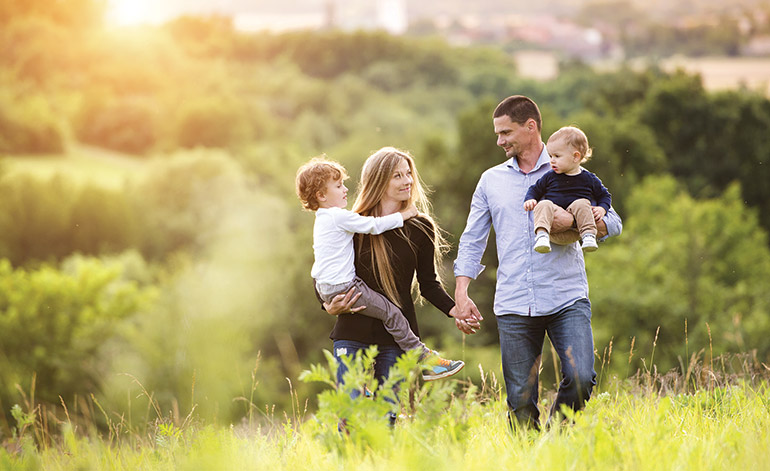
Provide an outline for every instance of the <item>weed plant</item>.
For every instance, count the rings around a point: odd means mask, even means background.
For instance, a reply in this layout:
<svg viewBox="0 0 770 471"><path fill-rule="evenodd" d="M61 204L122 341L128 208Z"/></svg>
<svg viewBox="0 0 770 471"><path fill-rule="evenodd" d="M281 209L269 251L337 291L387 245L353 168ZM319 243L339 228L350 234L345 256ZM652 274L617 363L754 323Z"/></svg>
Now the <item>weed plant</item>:
<svg viewBox="0 0 770 471"><path fill-rule="evenodd" d="M198 422L194 409L185 417L153 407L156 419L143 427L129 427L125 420L110 420L118 415L105 413L109 424L107 432L67 416L63 420L43 419L40 407L28 402L11 410L16 424L0 451L0 470L278 470L353 469L376 470L452 469L485 470L503 466L534 470L612 469L629 470L691 470L764 469L770 461L770 369L749 354L703 360L695 353L687 370L658 374L655 368L641 370L628 378L604 377L583 412L563 411L566 418L538 431L510 426L507 420L505 396L493 373L482 371L481 384L453 379L424 383L420 379L417 354L403 355L384 384L378 384L371 369L377 349L371 349L345 361L348 368L343 386L335 383L337 363L328 351L326 365L313 365L301 375L302 380L327 384L329 388L317 396L318 411L309 415L306 401L293 394L293 410L277 415L274 409L254 407L241 423L225 427ZM552 393L540 402L545 413L553 399ZM390 415L398 417L391 425Z"/></svg>

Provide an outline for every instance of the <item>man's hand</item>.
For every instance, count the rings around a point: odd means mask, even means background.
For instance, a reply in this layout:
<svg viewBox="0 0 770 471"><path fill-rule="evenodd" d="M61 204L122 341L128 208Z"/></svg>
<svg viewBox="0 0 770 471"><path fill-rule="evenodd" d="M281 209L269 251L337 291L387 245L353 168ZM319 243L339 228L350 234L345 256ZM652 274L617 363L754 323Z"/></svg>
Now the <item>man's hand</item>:
<svg viewBox="0 0 770 471"><path fill-rule="evenodd" d="M468 319L461 319L457 317L458 312L459 310L457 305L450 310L449 315L455 318L456 327L461 331L466 334L474 334L480 327L480 321L472 317Z"/></svg>
<svg viewBox="0 0 770 471"><path fill-rule="evenodd" d="M532 199L525 201L523 207L525 211L532 211L535 207L537 204L537 200L533 199Z"/></svg>
<svg viewBox="0 0 770 471"><path fill-rule="evenodd" d="M340 314L356 313L366 308L366 306L360 306L353 308L354 303L358 300L362 293L356 291L355 287L354 287L344 294L339 294L333 297L330 303L323 303L324 308L328 314L336 316Z"/></svg>
<svg viewBox="0 0 770 471"><path fill-rule="evenodd" d="M466 276L457 276L456 278L455 299L457 312L452 316L458 319L468 321L469 319L473 319L477 322L483 320L483 316L481 315L472 299L468 296L467 291L471 278Z"/></svg>

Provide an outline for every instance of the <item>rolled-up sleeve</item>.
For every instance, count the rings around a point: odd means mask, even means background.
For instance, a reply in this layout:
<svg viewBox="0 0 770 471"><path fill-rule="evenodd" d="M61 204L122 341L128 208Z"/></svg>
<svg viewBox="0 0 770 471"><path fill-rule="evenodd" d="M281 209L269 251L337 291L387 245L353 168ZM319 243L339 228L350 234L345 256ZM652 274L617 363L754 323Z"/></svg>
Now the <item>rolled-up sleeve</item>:
<svg viewBox="0 0 770 471"><path fill-rule="evenodd" d="M607 228L607 235L600 240L605 240L606 238L621 235L623 227L622 221L620 217L612 206L603 218Z"/></svg>
<svg viewBox="0 0 770 471"><path fill-rule="evenodd" d="M491 227L491 217L484 187L484 177L482 176L473 195L470 210L465 229L460 238L457 258L454 263L454 276L465 276L475 279L486 267L480 263L486 247Z"/></svg>

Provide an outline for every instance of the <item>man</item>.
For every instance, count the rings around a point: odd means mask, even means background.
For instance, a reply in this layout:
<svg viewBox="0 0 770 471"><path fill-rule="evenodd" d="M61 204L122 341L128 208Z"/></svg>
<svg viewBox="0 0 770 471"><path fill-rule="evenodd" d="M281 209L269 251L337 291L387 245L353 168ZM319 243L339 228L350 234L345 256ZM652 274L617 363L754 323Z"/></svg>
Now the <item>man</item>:
<svg viewBox="0 0 770 471"><path fill-rule="evenodd" d="M498 258L498 266L494 308L497 319L508 405L518 423L539 428L538 393L538 374L541 354L546 332L560 359L562 379L551 413L558 413L563 404L574 410L582 408L589 397L595 384L593 341L588 286L582 252L576 242L566 245L554 245L552 252L543 255L534 251L534 230L532 213L523 209L524 197L528 188L550 169L550 158L541 137L541 115L535 102L525 96L511 96L502 101L495 110L493 122L498 145L504 149L508 160L483 172L473 196L466 227L460 239L457 259L454 265L456 280L455 300L458 308L457 327L465 333L474 333L482 317L468 293L468 285L485 268L480 263L491 227L495 229ZM615 210L611 209L597 225L599 237L618 235L622 230L622 223ZM555 215L552 233L563 232L572 227L573 217L562 209Z"/></svg>

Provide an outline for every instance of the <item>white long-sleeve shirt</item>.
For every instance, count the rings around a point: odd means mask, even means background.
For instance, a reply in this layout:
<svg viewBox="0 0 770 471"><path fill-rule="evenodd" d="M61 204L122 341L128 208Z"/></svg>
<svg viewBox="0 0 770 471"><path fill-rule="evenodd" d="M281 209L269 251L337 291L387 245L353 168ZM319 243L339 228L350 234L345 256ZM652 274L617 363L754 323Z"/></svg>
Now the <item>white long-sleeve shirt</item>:
<svg viewBox="0 0 770 471"><path fill-rule="evenodd" d="M319 208L316 212L313 237L314 241L313 245L315 260L310 275L319 283L332 285L346 283L355 279L354 252L353 237L355 233L379 234L392 229L402 227L404 223L403 217L400 212L381 217L367 217L342 208L334 207L330 208Z"/></svg>

